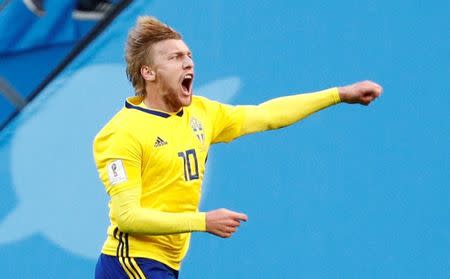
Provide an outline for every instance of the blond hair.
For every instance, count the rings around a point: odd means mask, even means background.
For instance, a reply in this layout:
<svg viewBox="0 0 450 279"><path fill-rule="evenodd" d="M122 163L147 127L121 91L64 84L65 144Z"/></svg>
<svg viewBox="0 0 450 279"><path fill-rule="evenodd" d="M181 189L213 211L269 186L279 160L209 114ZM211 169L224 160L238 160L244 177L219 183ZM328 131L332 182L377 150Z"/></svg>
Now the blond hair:
<svg viewBox="0 0 450 279"><path fill-rule="evenodd" d="M146 96L145 81L141 74L140 70L143 65L151 65L153 61L152 60L151 46L156 43L168 39L181 39L181 35L169 26L150 16L142 16L137 19L136 24L130 31L128 34L125 53L125 57L127 65L126 72L128 78L135 89L135 94L139 96Z"/></svg>

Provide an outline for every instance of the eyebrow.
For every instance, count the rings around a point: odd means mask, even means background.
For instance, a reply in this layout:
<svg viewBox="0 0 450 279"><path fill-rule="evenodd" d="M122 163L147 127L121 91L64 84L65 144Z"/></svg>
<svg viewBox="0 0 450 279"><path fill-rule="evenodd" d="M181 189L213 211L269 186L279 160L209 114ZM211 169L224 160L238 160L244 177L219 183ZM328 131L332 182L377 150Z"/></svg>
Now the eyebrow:
<svg viewBox="0 0 450 279"><path fill-rule="evenodd" d="M186 54L190 56L192 56L192 52L190 51L177 51L179 50L167 53L167 56L174 55L174 54L178 55L182 54Z"/></svg>

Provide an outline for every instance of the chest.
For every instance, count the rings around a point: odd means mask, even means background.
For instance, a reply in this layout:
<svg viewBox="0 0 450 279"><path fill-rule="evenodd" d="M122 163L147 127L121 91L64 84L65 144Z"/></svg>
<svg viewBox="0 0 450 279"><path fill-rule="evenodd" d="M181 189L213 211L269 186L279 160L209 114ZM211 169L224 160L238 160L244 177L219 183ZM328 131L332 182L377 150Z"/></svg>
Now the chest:
<svg viewBox="0 0 450 279"><path fill-rule="evenodd" d="M183 117L171 116L171 118L156 122L149 125L142 147L143 152L142 157L142 168L144 176L151 178L164 178L165 181L172 180L176 180L188 182L201 179L203 177L209 146L209 128L206 123L205 119L200 116L187 116Z"/></svg>

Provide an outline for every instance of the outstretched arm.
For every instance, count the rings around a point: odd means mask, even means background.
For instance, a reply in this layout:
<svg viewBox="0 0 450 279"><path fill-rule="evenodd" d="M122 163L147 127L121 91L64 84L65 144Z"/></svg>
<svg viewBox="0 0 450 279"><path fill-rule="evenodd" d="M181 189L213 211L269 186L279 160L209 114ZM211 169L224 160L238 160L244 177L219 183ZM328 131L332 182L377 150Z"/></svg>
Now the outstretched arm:
<svg viewBox="0 0 450 279"><path fill-rule="evenodd" d="M246 111L241 133L243 135L266 130L276 129L290 125L312 114L325 108L340 102L351 103L357 103L367 105L381 95L382 89L380 85L370 81L363 81L348 86L333 88L314 93L293 95L273 99L256 106L246 106Z"/></svg>

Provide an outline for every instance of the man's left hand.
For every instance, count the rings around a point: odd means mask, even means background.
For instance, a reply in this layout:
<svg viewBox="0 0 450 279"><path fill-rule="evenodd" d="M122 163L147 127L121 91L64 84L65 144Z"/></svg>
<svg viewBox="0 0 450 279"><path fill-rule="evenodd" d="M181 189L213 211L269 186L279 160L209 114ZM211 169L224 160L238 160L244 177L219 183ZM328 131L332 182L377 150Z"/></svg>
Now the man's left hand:
<svg viewBox="0 0 450 279"><path fill-rule="evenodd" d="M378 84L374 82L370 81L362 81L346 86L340 87L338 88L339 94L341 101L347 103L351 104L358 103L367 106L374 100L380 96L383 90L383 88Z"/></svg>

